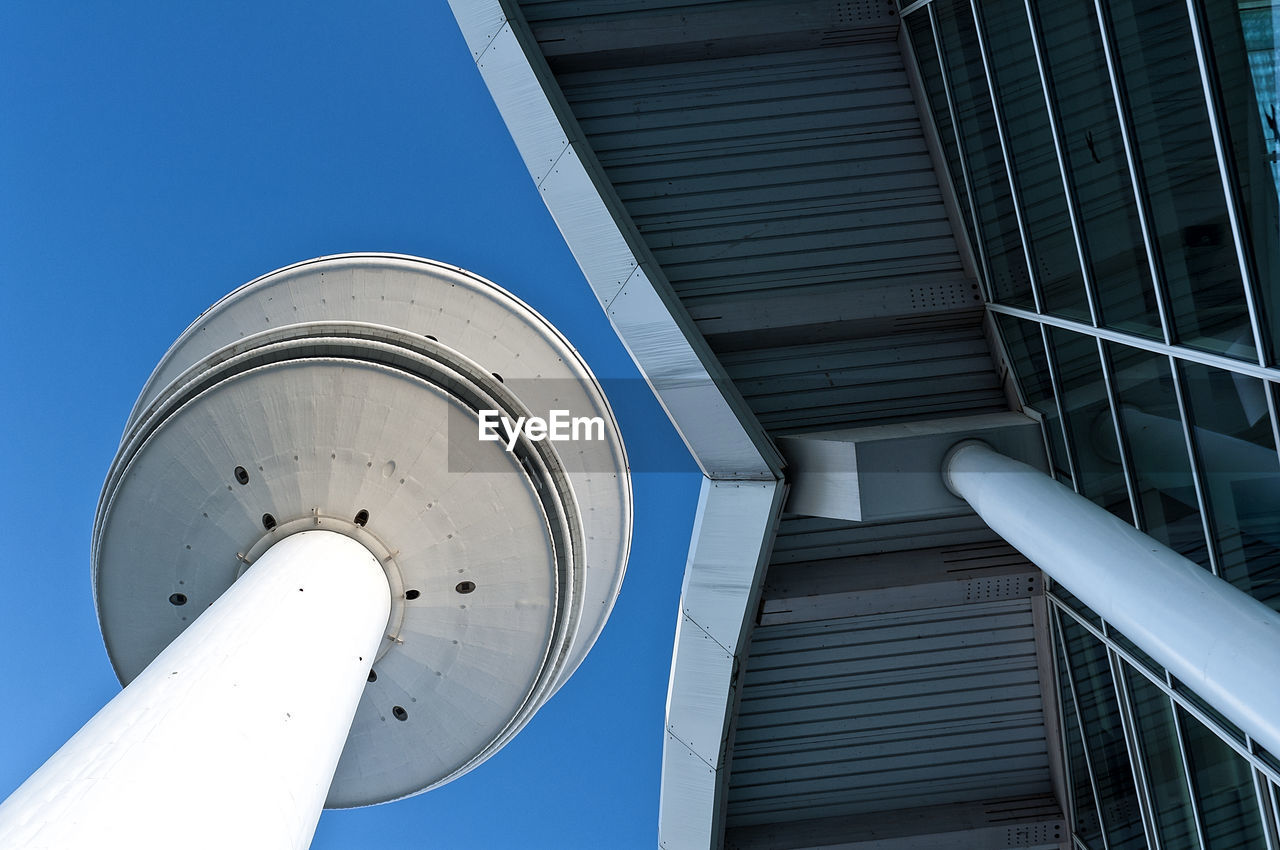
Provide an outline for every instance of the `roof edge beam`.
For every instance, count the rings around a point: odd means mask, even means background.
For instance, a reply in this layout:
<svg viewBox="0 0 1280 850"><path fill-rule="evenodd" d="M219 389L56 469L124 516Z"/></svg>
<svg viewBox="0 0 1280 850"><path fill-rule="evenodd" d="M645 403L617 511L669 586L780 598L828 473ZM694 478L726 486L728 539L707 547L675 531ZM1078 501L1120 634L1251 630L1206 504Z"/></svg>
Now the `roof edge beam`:
<svg viewBox="0 0 1280 850"><path fill-rule="evenodd" d="M450 4L479 70L540 194L572 253L625 346L704 473L712 479L777 480L781 476L782 459L689 316L616 195L583 134L516 3L495 0L450 0Z"/></svg>

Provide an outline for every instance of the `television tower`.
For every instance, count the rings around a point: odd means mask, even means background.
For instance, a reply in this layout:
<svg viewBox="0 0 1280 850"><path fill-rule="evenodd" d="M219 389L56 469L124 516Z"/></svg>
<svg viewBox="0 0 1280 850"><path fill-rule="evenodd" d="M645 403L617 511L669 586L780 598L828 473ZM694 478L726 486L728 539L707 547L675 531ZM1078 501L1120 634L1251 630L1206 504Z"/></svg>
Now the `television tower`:
<svg viewBox="0 0 1280 850"><path fill-rule="evenodd" d="M140 394L104 487L93 531L92 574L97 613L108 655L125 688L0 806L0 847L307 847L322 808L362 806L411 796L464 774L503 747L572 673L600 633L621 585L631 534L631 490L625 452L605 395L581 357L545 319L505 290L462 269L407 256L368 254L320 258L281 269L234 290L198 318L166 353ZM481 413L502 426L482 434Z"/></svg>

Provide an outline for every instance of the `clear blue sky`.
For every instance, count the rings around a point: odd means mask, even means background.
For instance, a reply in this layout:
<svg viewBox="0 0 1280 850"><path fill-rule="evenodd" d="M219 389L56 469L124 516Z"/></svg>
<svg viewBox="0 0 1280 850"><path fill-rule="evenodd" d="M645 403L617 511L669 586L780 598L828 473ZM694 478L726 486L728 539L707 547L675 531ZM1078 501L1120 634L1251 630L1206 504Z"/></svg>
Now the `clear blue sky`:
<svg viewBox="0 0 1280 850"><path fill-rule="evenodd" d="M0 212L2 511L8 536L0 560L0 797L6 796L119 689L98 636L89 580L89 537L98 494L130 407L148 374L173 339L198 313L235 285L296 260L346 251L391 251L432 257L471 269L517 293L562 329L604 379L636 376L522 167L443 0L400 3L261 2L220 4L10 2L0 5ZM313 847L652 847L655 843L663 712L679 590L699 482L694 466L656 402L634 381L613 399L634 467L635 475L636 522L629 572L611 622L582 668L512 744L471 774L441 789L400 803L322 816Z"/></svg>

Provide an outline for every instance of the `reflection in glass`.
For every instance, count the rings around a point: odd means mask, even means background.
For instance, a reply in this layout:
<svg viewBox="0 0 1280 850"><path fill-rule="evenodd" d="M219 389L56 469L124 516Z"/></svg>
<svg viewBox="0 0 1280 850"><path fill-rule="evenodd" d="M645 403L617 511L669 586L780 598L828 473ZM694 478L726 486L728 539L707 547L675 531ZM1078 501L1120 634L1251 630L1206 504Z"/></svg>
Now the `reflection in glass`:
<svg viewBox="0 0 1280 850"><path fill-rule="evenodd" d="M997 302L1034 309L1034 300L993 112L971 10L967 0L936 0L931 7L934 11L943 61L950 87L978 220L978 230L983 241L992 292Z"/></svg>
<svg viewBox="0 0 1280 850"><path fill-rule="evenodd" d="M978 7L984 29L998 109L1005 127L1013 178L1017 188L1035 274L1046 311L1089 322L1089 310L1050 124L1023 0L987 0Z"/></svg>
<svg viewBox="0 0 1280 850"><path fill-rule="evenodd" d="M1186 399L1196 453L1200 463L1222 578L1280 611L1280 460L1277 456L1264 384L1261 380L1185 361L1180 367L1186 382Z"/></svg>
<svg viewBox="0 0 1280 850"><path fill-rule="evenodd" d="M1280 219L1277 194L1280 189L1280 120L1277 116L1277 105L1280 100L1280 70L1277 64L1277 49L1280 43L1280 4L1269 0L1208 0L1204 3L1212 57L1219 84L1219 97L1225 117L1235 182L1239 192L1243 231L1251 243L1250 256L1262 298L1261 309L1271 336L1273 355L1280 352Z"/></svg>
<svg viewBox="0 0 1280 850"><path fill-rule="evenodd" d="M1170 302L1171 319L1179 342L1252 361L1256 356L1241 276L1215 151L1186 6L1161 0L1113 0L1106 4L1117 41L1117 54L1151 217Z"/></svg>
<svg viewBox="0 0 1280 850"><path fill-rule="evenodd" d="M948 105L937 52L927 7L906 17L906 26L940 142L946 159L958 205L960 214L965 226L970 244L976 248L978 244L975 234L959 151Z"/></svg>
<svg viewBox="0 0 1280 850"><path fill-rule="evenodd" d="M1061 132L1069 181L1077 203L1085 249L1103 325L1154 338L1162 336L1145 248L1093 4L1055 0L1037 0L1037 24L1047 58L1047 74Z"/></svg>
<svg viewBox="0 0 1280 850"><path fill-rule="evenodd" d="M1051 327L1046 329L1057 373L1063 411L1081 494L1127 521L1132 521L1132 511L1117 445L1113 419L1100 364L1097 343L1093 337Z"/></svg>
<svg viewBox="0 0 1280 850"><path fill-rule="evenodd" d="M995 314L1017 383L1022 390L1028 406L1041 416L1048 439L1055 477L1071 487L1072 482L1057 404L1052 388L1046 355L1039 324L1002 314Z"/></svg>
<svg viewBox="0 0 1280 850"><path fill-rule="evenodd" d="M1199 846L1190 795L1175 726L1171 701L1165 693L1143 675L1124 664L1125 679L1128 685L1142 760L1151 794L1159 839L1164 850L1198 850Z"/></svg>
<svg viewBox="0 0 1280 850"><path fill-rule="evenodd" d="M1083 733L1102 810L1101 815L1109 849L1118 850L1145 848L1146 843L1134 781L1106 649L1094 636L1068 616L1062 616L1061 624L1065 650L1070 666Z"/></svg>
<svg viewBox="0 0 1280 850"><path fill-rule="evenodd" d="M1246 761L1194 717L1179 708L1178 715L1184 734L1188 762L1202 823L1207 850L1244 850L1266 846L1261 820L1250 769Z"/></svg>
<svg viewBox="0 0 1280 850"><path fill-rule="evenodd" d="M1114 386L1120 407L1118 413L1135 480L1143 530L1175 551L1209 569L1211 564L1175 391L1168 357L1113 343L1103 343L1112 368Z"/></svg>
<svg viewBox="0 0 1280 850"><path fill-rule="evenodd" d="M1074 805L1073 820L1073 830L1076 836L1092 848L1102 847L1101 828L1085 755L1076 709L1067 672L1068 668L1060 637L1054 640L1057 653L1058 685L1063 721L1063 732L1066 743L1066 758Z"/></svg>

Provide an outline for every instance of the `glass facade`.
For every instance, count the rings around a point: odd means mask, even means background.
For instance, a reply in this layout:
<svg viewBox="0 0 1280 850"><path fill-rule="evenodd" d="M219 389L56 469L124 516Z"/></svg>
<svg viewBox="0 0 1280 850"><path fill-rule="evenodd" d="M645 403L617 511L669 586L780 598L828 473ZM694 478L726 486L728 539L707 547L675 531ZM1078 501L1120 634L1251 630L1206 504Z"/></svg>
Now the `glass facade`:
<svg viewBox="0 0 1280 850"><path fill-rule="evenodd" d="M1040 0L928 0L900 4L920 83L989 306L1026 411L1041 423L1053 472L1060 481L1246 593L1280 611L1280 117L1280 0L1097 0L1090 4ZM1280 759L1265 751L1061 586L1050 593L1061 741L1074 843L1079 848L1279 848Z"/></svg>

